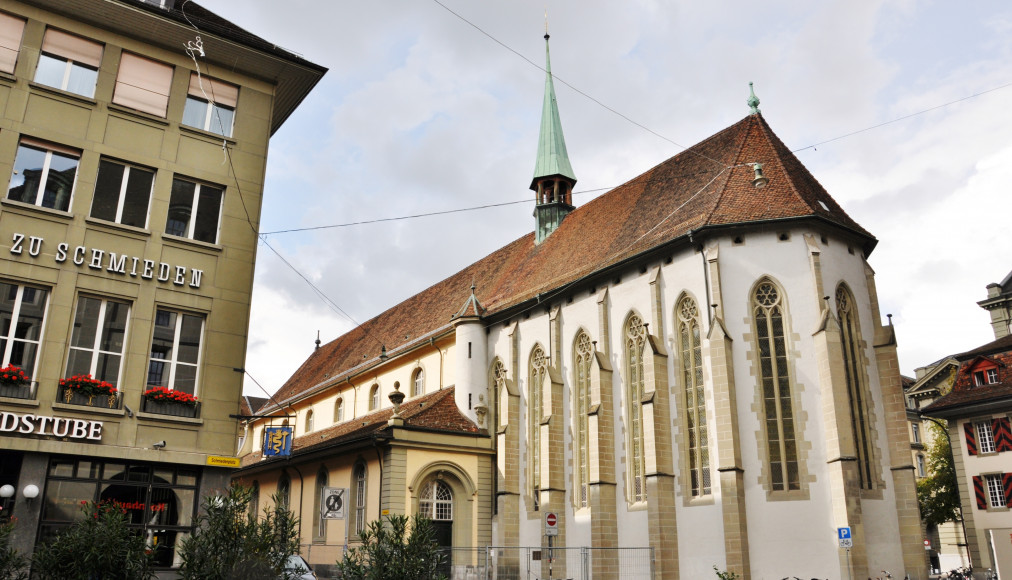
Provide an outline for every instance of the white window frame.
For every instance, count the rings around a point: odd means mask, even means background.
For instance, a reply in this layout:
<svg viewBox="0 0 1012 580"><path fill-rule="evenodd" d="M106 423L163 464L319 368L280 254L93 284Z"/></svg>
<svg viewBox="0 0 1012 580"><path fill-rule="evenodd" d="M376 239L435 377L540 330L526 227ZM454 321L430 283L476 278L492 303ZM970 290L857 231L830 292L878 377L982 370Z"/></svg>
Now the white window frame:
<svg viewBox="0 0 1012 580"><path fill-rule="evenodd" d="M343 397L339 397L335 402L334 423L338 423L343 421L344 411L344 404Z"/></svg>
<svg viewBox="0 0 1012 580"><path fill-rule="evenodd" d="M14 168L18 167L17 157L22 148L32 149L38 151L44 152L45 156L37 190L34 201L27 201L13 200L18 202L68 213L73 204L74 193L76 189L76 183L79 173L81 157L81 152L69 148L56 146L31 139L22 138L19 142L15 159ZM67 201L67 208L49 207L43 204L54 152L66 157L74 157L78 163L75 169L74 178ZM12 169L12 176L8 186L7 198L10 199L11 185L16 169Z"/></svg>
<svg viewBox="0 0 1012 580"><path fill-rule="evenodd" d="M984 420L976 423L978 446L978 454L988 454L997 452L992 428L991 420Z"/></svg>
<svg viewBox="0 0 1012 580"><path fill-rule="evenodd" d="M1003 508L1007 508L1008 506L1006 501L1004 487L1001 474L985 474L983 476L988 498L988 509Z"/></svg>
<svg viewBox="0 0 1012 580"><path fill-rule="evenodd" d="M926 467L925 458L923 454L917 454L916 458L917 462L918 477L924 478L927 474L926 471Z"/></svg>
<svg viewBox="0 0 1012 580"><path fill-rule="evenodd" d="M355 522L354 531L356 537L365 529L365 518L367 503L367 478L366 467L364 463L357 463L354 469L355 491Z"/></svg>
<svg viewBox="0 0 1012 580"><path fill-rule="evenodd" d="M194 367L194 382L193 395L197 396L200 389L200 370L203 356L204 336L206 329L206 316L202 314L196 314L191 312L179 311L167 308L156 308L155 323L153 327L157 325L157 319L158 313L163 312L177 314L176 323L173 332L172 354L171 358L161 359L155 358L149 355L149 365L153 362L159 362L169 365L168 384L158 385L147 383L147 387L163 386L170 390L176 390L176 373L179 366ZM201 323L199 343L197 347L197 363L181 362L178 359L180 348L180 340L183 326L181 318L185 316L199 318ZM149 354L154 341L153 333L149 345ZM150 380L150 366L149 366L147 379Z"/></svg>
<svg viewBox="0 0 1012 580"><path fill-rule="evenodd" d="M227 138L231 137L234 125L235 114L236 108L232 107L191 95L187 95L186 102L183 109L193 106L200 106L204 107L204 118L202 126L194 126L195 128L217 134ZM222 118L214 113L219 109L231 112L231 116L227 127L218 121ZM186 123L182 123L187 126L193 126ZM221 127L221 131L216 130Z"/></svg>
<svg viewBox="0 0 1012 580"><path fill-rule="evenodd" d="M369 411L375 411L379 409L379 404L380 399L379 394L380 389L378 384L373 384L370 390L369 407L370 405Z"/></svg>
<svg viewBox="0 0 1012 580"><path fill-rule="evenodd" d="M151 186L147 193L147 197L145 202L144 221L142 225L133 227L139 227L147 229L149 223L151 206L151 199L154 186L156 173L155 170L133 165L108 158L101 158L99 166L99 175L101 175L101 170L103 162L121 166L123 170L120 183L120 188L115 215L113 222L119 224L123 224L123 218L123 213L128 201L137 201L127 199L127 189L129 182L131 170L147 172L152 175ZM98 196L93 196L93 202L92 209L88 216L98 219L105 219L94 216L95 208L94 198ZM96 177L96 194L98 190L98 180ZM134 224L124 224L132 226Z"/></svg>
<svg viewBox="0 0 1012 580"><path fill-rule="evenodd" d="M425 388L424 384L425 378L425 374L423 368L418 368L415 372L412 381L412 396L414 397L421 396L424 392Z"/></svg>
<svg viewBox="0 0 1012 580"><path fill-rule="evenodd" d="M222 215L224 210L224 203L225 187L211 184L205 184L198 181L182 178L178 176L174 178L174 182L179 181L195 185L191 202L189 217L186 228L186 231L182 234L175 234L167 232L171 213L167 213L166 220L166 235L170 235L174 236L208 243L217 244L220 236ZM216 217L216 223L214 239L212 241L202 240L197 240L194 236L194 232L198 214L200 210L199 201L201 197L201 191L202 187L211 187L220 191L220 200L218 206L218 214ZM171 212L171 200L170 202L170 212Z"/></svg>
<svg viewBox="0 0 1012 580"><path fill-rule="evenodd" d="M451 487L443 481L431 480L423 486L419 498L419 514L424 517L433 521L453 521L453 492Z"/></svg>
<svg viewBox="0 0 1012 580"><path fill-rule="evenodd" d="M106 381L116 386L120 384L119 380L123 373L125 348L128 338L131 304L125 301L115 300L89 295L80 295L78 299L72 324L77 325L78 315L81 311L82 300L94 300L100 302L99 311L94 335L87 337L92 347L74 346L72 338L68 348L68 354L65 368L67 376L71 376L70 361L70 356L73 351L89 353L90 361L88 373L97 379ZM101 338L106 331L108 322L107 316L109 303L114 303L123 306L127 309L122 342L119 352L101 349ZM98 372L98 363L101 355L108 355L120 357L116 377L100 376Z"/></svg>
<svg viewBox="0 0 1012 580"><path fill-rule="evenodd" d="M917 444L921 444L920 425L917 423L911 423L912 435L912 439L913 443Z"/></svg>
<svg viewBox="0 0 1012 580"><path fill-rule="evenodd" d="M17 288L14 304L11 313L11 323L9 329L10 334L2 337L6 342L5 347L1 353L0 366L9 366L10 362L10 357L15 343L26 343L36 345L35 354L31 369L22 368L26 375L34 377L38 365L41 346L45 333L45 328L49 305L50 289L33 286L28 286L7 281L1 282ZM17 322L21 316L25 288L30 288L36 291L45 293L42 320L39 326L38 340L32 340L21 338L16 338Z"/></svg>
<svg viewBox="0 0 1012 580"><path fill-rule="evenodd" d="M996 384L998 381L998 377L997 368L991 368L985 370L985 377L987 384Z"/></svg>

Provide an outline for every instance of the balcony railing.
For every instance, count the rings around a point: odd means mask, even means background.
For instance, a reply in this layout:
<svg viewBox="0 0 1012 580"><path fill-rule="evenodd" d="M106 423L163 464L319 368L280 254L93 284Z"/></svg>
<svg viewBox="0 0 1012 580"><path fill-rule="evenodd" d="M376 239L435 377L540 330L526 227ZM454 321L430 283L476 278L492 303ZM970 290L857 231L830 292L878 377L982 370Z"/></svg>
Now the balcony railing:
<svg viewBox="0 0 1012 580"><path fill-rule="evenodd" d="M37 387L37 382L26 383L28 384L18 385L0 383L0 397L30 400L34 400L36 395Z"/></svg>
<svg viewBox="0 0 1012 580"><path fill-rule="evenodd" d="M200 418L201 403L199 401L193 406L176 402L162 401L157 401L142 396L142 404L141 411L147 413L186 418Z"/></svg>
<svg viewBox="0 0 1012 580"><path fill-rule="evenodd" d="M65 387L60 387L58 394L58 402L74 405L108 409L118 409L122 408L122 394L118 392L112 395L100 394L91 395L85 394L73 389L69 389Z"/></svg>

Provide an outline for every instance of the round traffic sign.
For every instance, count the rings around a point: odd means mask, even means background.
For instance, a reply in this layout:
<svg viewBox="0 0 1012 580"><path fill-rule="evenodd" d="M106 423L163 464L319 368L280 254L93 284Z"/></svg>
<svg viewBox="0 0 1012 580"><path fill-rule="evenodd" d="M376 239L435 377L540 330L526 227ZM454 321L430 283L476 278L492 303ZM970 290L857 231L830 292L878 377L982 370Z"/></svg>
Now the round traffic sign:
<svg viewBox="0 0 1012 580"><path fill-rule="evenodd" d="M546 524L551 527L557 526L557 517L555 513L548 513L546 516Z"/></svg>

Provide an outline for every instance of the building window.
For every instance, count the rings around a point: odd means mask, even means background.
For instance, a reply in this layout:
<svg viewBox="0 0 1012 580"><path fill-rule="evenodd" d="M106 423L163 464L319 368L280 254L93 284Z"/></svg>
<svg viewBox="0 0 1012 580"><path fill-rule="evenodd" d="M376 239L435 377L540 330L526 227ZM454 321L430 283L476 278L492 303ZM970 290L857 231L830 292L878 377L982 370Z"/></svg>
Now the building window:
<svg viewBox="0 0 1012 580"><path fill-rule="evenodd" d="M361 462L356 465L354 472L355 498L355 512L354 533L357 537L365 528L366 524L367 484L366 475L366 466Z"/></svg>
<svg viewBox="0 0 1012 580"><path fill-rule="evenodd" d="M860 484L863 489L873 489L873 453L868 412L869 399L864 379L864 374L861 364L859 324L852 294L846 286L842 284L837 288L836 299L841 329L845 371L851 412L851 420L854 433Z"/></svg>
<svg viewBox="0 0 1012 580"><path fill-rule="evenodd" d="M248 505L250 517L258 517L259 511L259 503L260 489L258 481L254 480L252 483L250 490L250 500Z"/></svg>
<svg viewBox="0 0 1012 580"><path fill-rule="evenodd" d="M1005 492L1002 474L983 475L986 484L988 499L988 508L1003 508L1008 507Z"/></svg>
<svg viewBox="0 0 1012 580"><path fill-rule="evenodd" d="M324 467L321 466L317 473L315 485L314 512L313 518L314 524L314 541L320 542L325 541L327 530L326 528L327 520L322 517L322 505L324 492L325 488L328 484L328 474Z"/></svg>
<svg viewBox="0 0 1012 580"><path fill-rule="evenodd" d="M990 368L983 370L975 371L973 374L974 386L980 386L998 383L998 377L997 368Z"/></svg>
<svg viewBox="0 0 1012 580"><path fill-rule="evenodd" d="M574 341L574 370L575 374L574 389L574 454L576 486L575 503L578 508L589 507L589 482L590 478L589 467L590 458L589 431L590 391L591 385L591 372L594 353L594 347L588 334L581 330Z"/></svg>
<svg viewBox="0 0 1012 580"><path fill-rule="evenodd" d="M202 77L195 73L191 73L190 83L182 120L182 124L228 137L232 135L232 129L239 89L234 85L206 77Z"/></svg>
<svg viewBox="0 0 1012 580"><path fill-rule="evenodd" d="M314 413L312 409L309 409L306 414L305 419L305 432L308 433L312 432L314 428Z"/></svg>
<svg viewBox="0 0 1012 580"><path fill-rule="evenodd" d="M369 401L369 410L372 411L379 409L380 403L379 387L378 384L373 384L370 390Z"/></svg>
<svg viewBox="0 0 1012 580"><path fill-rule="evenodd" d="M102 44L50 28L46 30L36 71L34 82L90 98L93 97L103 50Z"/></svg>
<svg viewBox="0 0 1012 580"><path fill-rule="evenodd" d="M676 308L678 323L678 337L681 357L679 361L684 392L685 408L685 427L687 455L692 497L698 497L711 494L711 479L708 442L708 431L705 402L698 309L696 303L692 298L684 296Z"/></svg>
<svg viewBox="0 0 1012 580"><path fill-rule="evenodd" d="M916 423L911 424L912 436L912 442L915 444L921 444L920 426Z"/></svg>
<svg viewBox="0 0 1012 580"><path fill-rule="evenodd" d="M759 381L763 405L763 415L767 452L770 469L769 481L772 491L800 490L800 479L798 454L790 379L788 373L787 350L785 336L785 313L780 290L769 281L762 281L751 296L759 359Z"/></svg>
<svg viewBox="0 0 1012 580"><path fill-rule="evenodd" d="M109 160L103 158L100 162L91 212L91 217L140 228L146 228L150 201L154 179L154 171Z"/></svg>
<svg viewBox="0 0 1012 580"><path fill-rule="evenodd" d="M917 467L918 477L922 478L926 476L926 467L925 458L923 454L917 454L916 459L917 463Z"/></svg>
<svg viewBox="0 0 1012 580"><path fill-rule="evenodd" d="M531 477L530 486L533 499L533 509L537 512L540 508L541 471L541 424L543 409L543 383L547 374L548 360L543 349L540 345L536 345L531 353L529 361L529 443L530 471Z"/></svg>
<svg viewBox="0 0 1012 580"><path fill-rule="evenodd" d="M29 377L34 376L47 304L48 290L0 282L0 355L2 355L2 366L14 365L22 369Z"/></svg>
<svg viewBox="0 0 1012 580"><path fill-rule="evenodd" d="M17 151L7 197L12 200L66 212L69 208L80 157L80 153L74 150L25 138L22 138Z"/></svg>
<svg viewBox="0 0 1012 580"><path fill-rule="evenodd" d="M290 510L291 482L290 478L286 472L282 472L278 482L277 491L277 495L278 507L286 510Z"/></svg>
<svg viewBox="0 0 1012 580"><path fill-rule="evenodd" d="M117 104L165 118L174 67L127 52L122 52L112 101Z"/></svg>
<svg viewBox="0 0 1012 580"><path fill-rule="evenodd" d="M992 427L992 423L989 421L983 421L976 424L978 445L978 449L980 454L994 453L996 450Z"/></svg>
<svg viewBox="0 0 1012 580"><path fill-rule="evenodd" d="M166 234L188 238L209 243L217 243L218 233L223 197L223 188L216 186L174 178L172 186L165 230Z"/></svg>
<svg viewBox="0 0 1012 580"><path fill-rule="evenodd" d="M447 483L437 480L433 480L424 485L419 496L419 514L428 519L435 521L453 521L453 498L452 491Z"/></svg>
<svg viewBox="0 0 1012 580"><path fill-rule="evenodd" d="M13 74L20 49L25 24L25 20L0 12L0 72Z"/></svg>
<svg viewBox="0 0 1012 580"><path fill-rule="evenodd" d="M629 317L626 325L625 342L627 378L627 414L629 429L629 450L627 461L629 472L629 482L631 490L630 499L635 502L645 501L647 497L645 475L645 466L646 462L642 410L642 401L645 390L644 357L647 331L640 317L634 314Z"/></svg>
<svg viewBox="0 0 1012 580"><path fill-rule="evenodd" d="M343 398L338 398L335 403L334 412L334 423L342 422L344 419L344 411Z"/></svg>
<svg viewBox="0 0 1012 580"><path fill-rule="evenodd" d="M156 313L147 381L148 386L162 386L192 394L196 393L198 368L201 345L204 317L159 309Z"/></svg>
<svg viewBox="0 0 1012 580"><path fill-rule="evenodd" d="M424 383L425 379L424 370L420 368L415 371L412 383L412 396L421 396L425 391Z"/></svg>
<svg viewBox="0 0 1012 580"><path fill-rule="evenodd" d="M81 296L78 302L70 344L67 366L67 376L90 374L97 379L118 385L130 308L129 304L115 301L85 296Z"/></svg>

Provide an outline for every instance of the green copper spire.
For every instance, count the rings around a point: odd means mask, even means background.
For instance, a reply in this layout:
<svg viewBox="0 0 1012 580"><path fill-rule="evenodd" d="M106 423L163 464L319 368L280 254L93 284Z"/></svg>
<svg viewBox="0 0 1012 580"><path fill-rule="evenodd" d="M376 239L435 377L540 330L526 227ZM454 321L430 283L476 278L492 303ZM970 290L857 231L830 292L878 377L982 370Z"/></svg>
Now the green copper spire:
<svg viewBox="0 0 1012 580"><path fill-rule="evenodd" d="M760 112L759 107L760 100L756 96L753 89L753 82L750 81L749 84L750 92L750 96L748 100L747 99L747 104L750 108L751 115L757 114Z"/></svg>
<svg viewBox="0 0 1012 580"><path fill-rule="evenodd" d="M536 190L536 183L539 178L558 175L568 178L575 183L576 177L569 160L562 129L554 88L550 64L550 59L548 43L549 37L546 30L545 38L546 44L546 78L540 134L536 162L531 189Z"/></svg>

